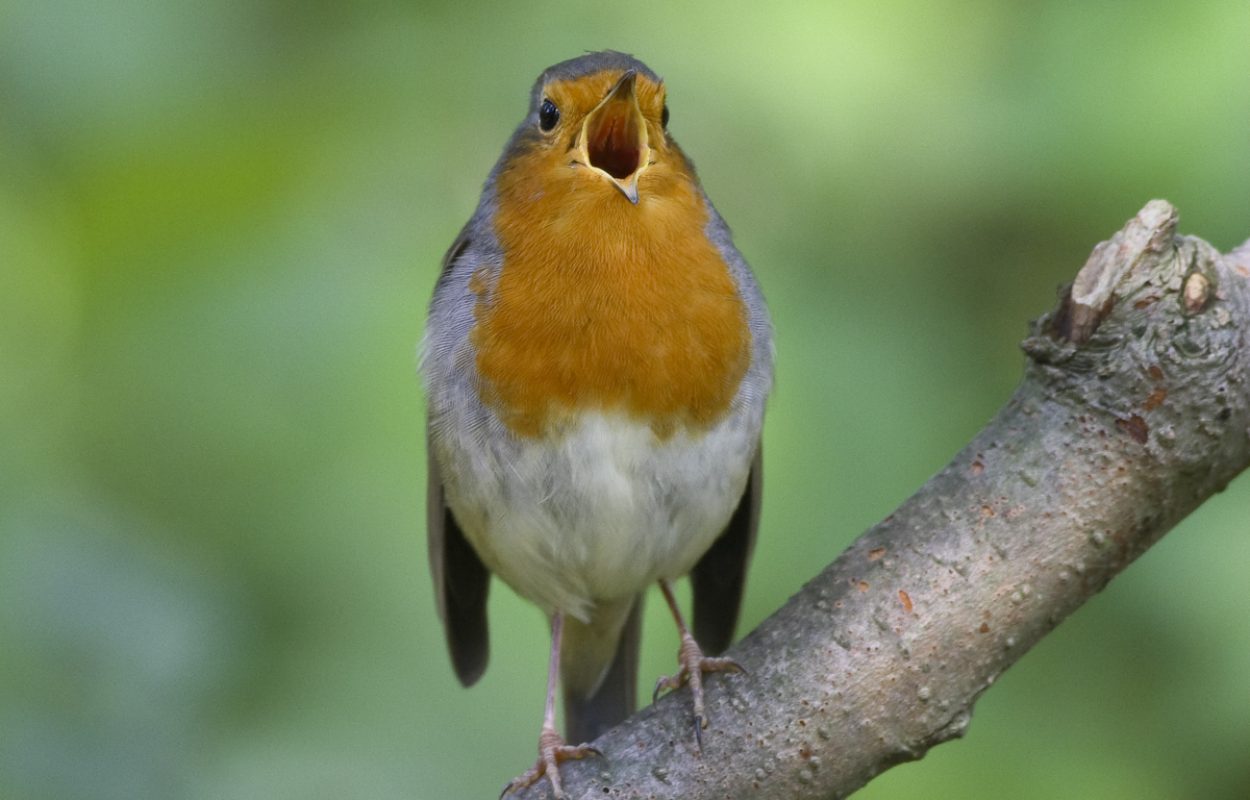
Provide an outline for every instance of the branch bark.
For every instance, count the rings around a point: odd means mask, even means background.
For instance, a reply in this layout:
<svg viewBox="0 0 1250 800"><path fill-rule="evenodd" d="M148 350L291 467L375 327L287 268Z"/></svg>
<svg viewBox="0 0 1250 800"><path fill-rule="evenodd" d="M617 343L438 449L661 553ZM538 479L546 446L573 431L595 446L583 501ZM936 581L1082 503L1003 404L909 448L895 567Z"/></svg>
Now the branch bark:
<svg viewBox="0 0 1250 800"><path fill-rule="evenodd" d="M1164 201L1152 201L1113 238L1097 246L1054 311L1035 322L1023 348L1029 357L1024 379L1010 401L956 458L886 519L872 528L730 652L749 674L708 678L708 708L714 727L699 757L692 737L688 691L676 692L635 715L594 743L606 756L564 764L564 789L574 798L825 798L846 796L894 764L920 758L935 745L964 734L975 702L1000 673L1186 515L1250 464L1250 242L1224 257L1201 239L1176 236L1177 212ZM519 796L530 799L550 796L544 780Z"/></svg>

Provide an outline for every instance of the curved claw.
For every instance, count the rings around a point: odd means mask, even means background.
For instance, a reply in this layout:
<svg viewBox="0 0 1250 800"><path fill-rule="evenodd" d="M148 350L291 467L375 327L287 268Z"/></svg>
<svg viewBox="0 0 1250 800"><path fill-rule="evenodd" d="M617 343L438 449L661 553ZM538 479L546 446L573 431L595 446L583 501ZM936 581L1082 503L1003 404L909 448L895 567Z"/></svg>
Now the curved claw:
<svg viewBox="0 0 1250 800"><path fill-rule="evenodd" d="M677 676L661 676L657 681L653 692L652 703L656 702L662 691L667 690L675 690L680 688L686 684L687 680L687 674L684 668Z"/></svg>
<svg viewBox="0 0 1250 800"><path fill-rule="evenodd" d="M508 782L503 788L497 800L502 800L512 791L526 788L534 783L538 778L537 774L531 776L531 774L536 771L532 769Z"/></svg>

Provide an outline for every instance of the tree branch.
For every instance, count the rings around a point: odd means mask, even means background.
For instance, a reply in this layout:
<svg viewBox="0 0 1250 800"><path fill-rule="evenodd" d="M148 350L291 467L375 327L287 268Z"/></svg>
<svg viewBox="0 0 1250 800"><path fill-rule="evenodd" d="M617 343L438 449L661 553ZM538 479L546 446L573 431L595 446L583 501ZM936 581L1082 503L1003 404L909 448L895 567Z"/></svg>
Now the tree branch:
<svg viewBox="0 0 1250 800"><path fill-rule="evenodd" d="M824 798L845 796L893 764L920 758L931 747L965 732L974 702L1008 666L1173 526L1250 464L1250 244L1224 257L1201 239L1176 236L1177 211L1164 201L1153 201L1091 255L1055 311L1036 321L1023 347L1029 358L1024 379L1010 401L962 452L890 516L872 528L730 652L749 674L707 679L711 728L701 758L695 750L688 691L676 691L596 741L606 757L566 763L562 771L570 798ZM520 797L548 797L544 780Z"/></svg>

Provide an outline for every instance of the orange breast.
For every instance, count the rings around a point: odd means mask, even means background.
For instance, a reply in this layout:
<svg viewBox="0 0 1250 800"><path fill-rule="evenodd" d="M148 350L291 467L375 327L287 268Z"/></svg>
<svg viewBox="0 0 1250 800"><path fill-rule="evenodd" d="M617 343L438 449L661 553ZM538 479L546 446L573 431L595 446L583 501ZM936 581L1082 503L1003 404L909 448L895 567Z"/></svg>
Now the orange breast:
<svg viewBox="0 0 1250 800"><path fill-rule="evenodd" d="M554 432L576 412L590 410L619 411L648 424L663 438L681 428L704 429L725 415L750 362L750 337L743 303L721 255L703 234L708 216L702 197L683 173L660 165L641 176L641 202L636 207L599 176L590 173L556 181L522 157L499 175L496 230L505 258L496 285L489 290L478 280L477 320L473 334L483 402L495 409L512 431L529 437Z"/></svg>

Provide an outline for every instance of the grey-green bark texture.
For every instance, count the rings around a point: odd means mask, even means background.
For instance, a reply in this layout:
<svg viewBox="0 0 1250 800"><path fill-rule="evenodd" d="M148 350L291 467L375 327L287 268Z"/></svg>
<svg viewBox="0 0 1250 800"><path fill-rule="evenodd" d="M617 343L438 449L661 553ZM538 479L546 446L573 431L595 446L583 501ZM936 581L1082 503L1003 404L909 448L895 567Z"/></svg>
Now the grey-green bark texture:
<svg viewBox="0 0 1250 800"><path fill-rule="evenodd" d="M696 750L688 689L672 693L594 742L605 756L564 764L562 773L569 798L833 798L847 795L893 764L920 758L929 748L965 732L974 703L1000 673L1180 520L1250 464L1250 242L1225 256L1200 239L1176 235L1177 213L1166 201L1152 201L1116 235L1097 247L1054 312L1036 321L1023 347L1029 359L1024 379L1010 401L964 450L890 516L872 528L730 652L748 674L707 676L710 721L701 756ZM518 797L548 797L550 785L543 779Z"/></svg>

